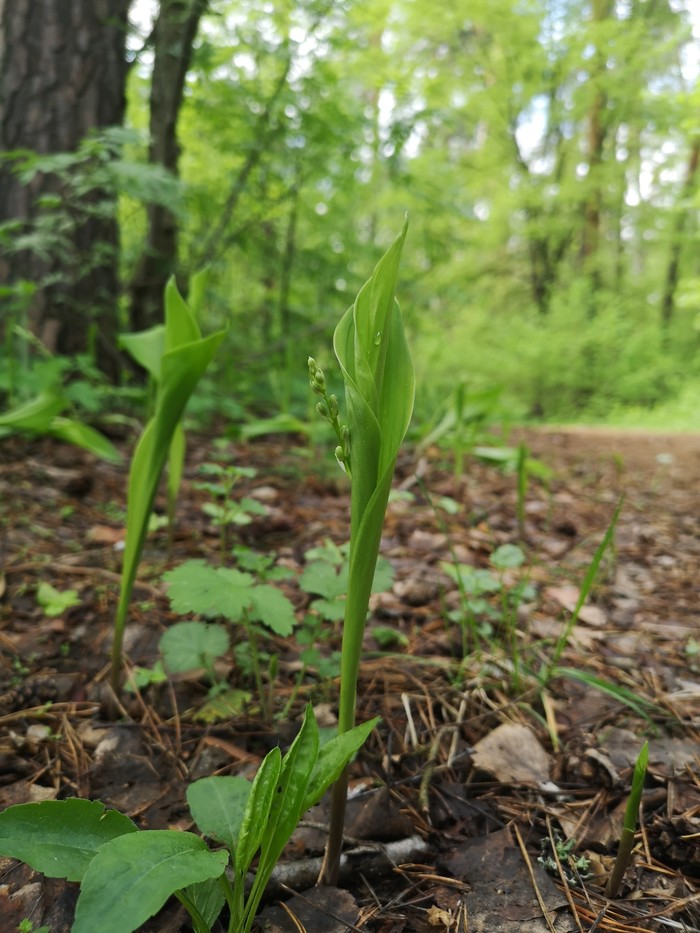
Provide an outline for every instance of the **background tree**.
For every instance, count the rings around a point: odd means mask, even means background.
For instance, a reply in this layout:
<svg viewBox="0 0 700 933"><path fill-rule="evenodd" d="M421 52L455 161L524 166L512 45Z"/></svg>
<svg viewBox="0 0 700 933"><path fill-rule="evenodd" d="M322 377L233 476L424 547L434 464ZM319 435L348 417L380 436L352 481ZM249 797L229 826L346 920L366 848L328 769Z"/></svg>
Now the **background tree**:
<svg viewBox="0 0 700 933"><path fill-rule="evenodd" d="M0 5L0 149L6 156L0 167L0 222L13 221L15 242L36 221L47 198L65 198L65 182L56 171L36 171L25 185L13 169L11 155L21 149L43 154L74 152L91 131L121 125L124 116L127 67L125 49L129 0L4 0ZM28 310L28 324L50 351L68 355L83 352L94 337L99 365L112 376L118 372L115 339L119 288L118 265L119 232L112 199L107 191L93 190L76 201L67 196L60 238L69 240L68 263L51 250L5 250L0 259L0 281L28 281L35 286Z"/></svg>
<svg viewBox="0 0 700 933"><path fill-rule="evenodd" d="M194 52L193 46L201 18L207 7L207 0L161 0L157 16L149 42L153 49L154 58L150 85L149 112L149 161L177 175L179 156L177 125L187 75ZM147 209L147 229L141 257L131 283L130 327L137 332L161 321L164 286L176 268L178 221L171 207L162 203L150 203Z"/></svg>

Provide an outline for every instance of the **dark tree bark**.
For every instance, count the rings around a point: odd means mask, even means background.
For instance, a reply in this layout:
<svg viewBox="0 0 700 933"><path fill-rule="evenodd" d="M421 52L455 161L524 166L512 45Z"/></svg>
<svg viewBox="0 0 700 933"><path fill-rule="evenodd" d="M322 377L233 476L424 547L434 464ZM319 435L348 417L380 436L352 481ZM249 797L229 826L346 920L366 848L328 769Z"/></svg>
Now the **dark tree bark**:
<svg viewBox="0 0 700 933"><path fill-rule="evenodd" d="M92 131L123 123L127 67L125 49L129 0L0 0L0 152L25 149L44 154L76 151L81 140ZM96 337L98 365L112 377L119 371L115 345L118 286L118 227L107 193L94 191L86 198L84 215L79 208L79 221L68 227L66 253L74 258L73 269L62 267L60 257L40 258L33 250L0 255L0 282L29 281L39 285L29 308L29 326L53 353L72 354L87 351L92 334ZM17 221L20 230L30 227L38 215L37 198L48 193L64 195L59 177L41 172L28 185L22 185L8 163L0 164L0 222ZM90 210L90 202L101 205L99 210Z"/></svg>
<svg viewBox="0 0 700 933"><path fill-rule="evenodd" d="M209 0L161 0L159 14L153 31L154 61L150 100L150 141L149 159L151 163L160 165L177 175L180 150L177 137L177 120L182 101L187 73L191 64L194 43L201 18L207 7ZM162 321L163 291L169 277L175 271L177 258L177 219L166 206L153 204L148 206L146 244L131 284L130 326L136 332Z"/></svg>

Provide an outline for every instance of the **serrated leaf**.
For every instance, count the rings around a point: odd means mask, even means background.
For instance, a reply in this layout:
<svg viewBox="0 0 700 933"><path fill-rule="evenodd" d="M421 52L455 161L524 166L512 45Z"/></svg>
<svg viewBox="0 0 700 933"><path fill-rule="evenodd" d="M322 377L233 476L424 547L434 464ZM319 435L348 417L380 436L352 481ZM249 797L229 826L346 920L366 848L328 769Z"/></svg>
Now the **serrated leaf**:
<svg viewBox="0 0 700 933"><path fill-rule="evenodd" d="M112 839L98 850L84 875L78 900L72 933L94 933L98 930L107 930L111 933L131 933L159 910L174 891L220 876L228 864L228 853L224 850L214 852L195 834L172 830L152 830Z"/></svg>
<svg viewBox="0 0 700 933"><path fill-rule="evenodd" d="M137 832L137 827L129 818L115 810L107 810L101 802L72 798L62 801L45 801L13 806L0 813L0 854L19 859L49 877L78 881L82 879L97 850L103 845L116 837Z"/></svg>
<svg viewBox="0 0 700 933"><path fill-rule="evenodd" d="M317 560L306 566L299 579L300 588L309 594L316 594L330 600L334 599L339 596L344 596L346 591L347 579L341 580L338 570L331 564L324 560Z"/></svg>
<svg viewBox="0 0 700 933"><path fill-rule="evenodd" d="M229 568L216 568L201 560L191 560L164 574L163 579L168 585L168 594L173 611L181 614L192 612L211 618L222 616L236 622L245 610L251 605L251 590L253 579L252 575Z"/></svg>
<svg viewBox="0 0 700 933"><path fill-rule="evenodd" d="M165 667L171 674L194 670L201 667L210 668L215 660L223 655L228 651L230 644L229 634L226 629L219 625L194 621L177 623L167 629L161 637L159 645Z"/></svg>
<svg viewBox="0 0 700 933"><path fill-rule="evenodd" d="M252 605L251 618L259 620L276 634L284 637L291 634L296 624L296 618L292 604L282 592L272 585L262 584L253 587L251 591Z"/></svg>

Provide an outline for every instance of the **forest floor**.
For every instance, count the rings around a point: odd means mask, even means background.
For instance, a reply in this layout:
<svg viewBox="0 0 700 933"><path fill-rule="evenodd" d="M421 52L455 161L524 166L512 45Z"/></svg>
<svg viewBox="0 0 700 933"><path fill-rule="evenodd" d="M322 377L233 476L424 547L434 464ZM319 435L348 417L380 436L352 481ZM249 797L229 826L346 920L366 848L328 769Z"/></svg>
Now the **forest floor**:
<svg viewBox="0 0 700 933"><path fill-rule="evenodd" d="M326 817L323 804L308 816L285 853L299 898L274 892L260 927L268 931L407 933L700 931L700 489L700 436L551 428L516 434L553 473L546 484L532 479L526 493L524 529L517 524L516 475L468 458L462 480L455 480L443 451L402 455L396 472L400 495L390 503L381 551L395 569L392 588L371 598L357 718L383 717L352 767L352 795L347 824L348 869L337 891L312 888ZM250 775L272 745L288 746L308 700L324 725L332 725L337 693L333 652L339 648L339 624L317 624L316 638L326 677L313 665L304 671L296 637L263 639L262 646L273 657L262 703L242 663L222 662L217 675L244 698L238 710L219 722L206 705L208 684L200 671L122 695L119 718L108 715L108 657L118 589L127 468L100 465L85 453L51 442L11 441L0 448L0 679L0 808L29 801L76 796L98 799L129 814L143 828L192 828L183 792L190 781L213 773ZM326 465L326 453L262 440L232 447L234 462L257 470L235 490L265 505L249 525L235 529L234 541L268 554L292 575L278 583L304 619L312 598L297 585L309 548L348 539L348 488ZM208 495L195 487L201 464L216 457L209 441L192 439L171 557L163 529L148 537L127 633L130 663L153 666L161 633L174 622L161 573L188 557L218 561L219 533L202 509ZM8 858L0 859L0 933L14 932L24 917L57 933L70 931L78 885L44 878ZM616 848L635 761L645 738L649 739L649 765L634 855L617 899L602 893ZM575 626L566 631L583 579L623 494L624 501L612 545ZM77 592L77 604L49 617L36 599L39 583ZM159 933L188 930L183 909L174 901L141 929ZM522 548L523 565L497 568L489 558L506 543ZM461 594L449 572L455 563L482 571L466 570ZM562 632L562 657L551 669Z"/></svg>

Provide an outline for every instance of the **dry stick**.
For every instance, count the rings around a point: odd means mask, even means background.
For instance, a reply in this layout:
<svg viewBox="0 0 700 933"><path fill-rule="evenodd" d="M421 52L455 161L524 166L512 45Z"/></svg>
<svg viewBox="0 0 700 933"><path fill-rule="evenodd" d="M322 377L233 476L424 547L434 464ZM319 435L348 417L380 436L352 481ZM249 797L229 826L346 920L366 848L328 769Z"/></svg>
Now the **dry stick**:
<svg viewBox="0 0 700 933"><path fill-rule="evenodd" d="M553 925L543 898L537 883L531 861L517 824L513 822L513 829L530 877L531 883L541 911L550 933L556 933L556 929Z"/></svg>
<svg viewBox="0 0 700 933"><path fill-rule="evenodd" d="M559 856L549 814L545 817L550 844L557 869L564 891L568 904L580 933L584 933L574 902L566 874L563 870Z"/></svg>

